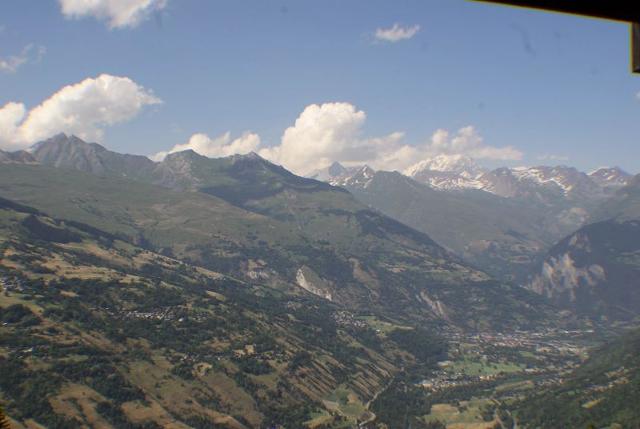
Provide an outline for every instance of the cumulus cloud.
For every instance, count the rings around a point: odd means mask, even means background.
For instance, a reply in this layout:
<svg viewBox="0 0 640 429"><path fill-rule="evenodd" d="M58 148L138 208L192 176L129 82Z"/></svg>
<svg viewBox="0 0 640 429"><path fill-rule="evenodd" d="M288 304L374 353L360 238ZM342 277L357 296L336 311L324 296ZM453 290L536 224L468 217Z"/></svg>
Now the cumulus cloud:
<svg viewBox="0 0 640 429"><path fill-rule="evenodd" d="M449 131L442 129L437 130L431 137L431 141L426 144L424 150L427 155L437 155L441 154L450 155L456 155L461 154L476 159L498 160L505 161L522 159L523 153L511 146L496 147L485 144L483 139L472 125L459 129L453 136Z"/></svg>
<svg viewBox="0 0 640 429"><path fill-rule="evenodd" d="M355 166L367 164L376 169L402 171L419 162L437 156L443 157L464 155L475 159L496 160L520 160L524 154L511 146L497 147L487 145L473 126L464 127L453 133L440 128L425 142L415 145L406 144L404 132L398 131L382 136L368 136L364 133L367 117L366 113L346 101L308 105L300 114L292 126L285 129L279 144L264 148L258 135L248 131L233 141L229 132L213 138L201 133L193 135L188 142L176 145L171 150L158 153L149 157L158 162L168 154L189 149L207 157L221 157L237 154L244 154L254 151L263 157L281 165L299 175L309 175L338 161L347 166Z"/></svg>
<svg viewBox="0 0 640 429"><path fill-rule="evenodd" d="M517 149L511 146L497 147L486 144L481 136L473 126L466 126L453 133L444 129L439 129L434 132L429 141L424 144L406 148L399 163L407 165L403 171L411 171L423 161L437 157L444 159L451 158L453 161L461 155L467 157L478 160L503 161L510 161L521 160L523 157L523 153Z"/></svg>
<svg viewBox="0 0 640 429"><path fill-rule="evenodd" d="M220 157L224 157L236 154L246 154L257 150L261 143L259 135L251 132L246 132L232 141L230 132L227 132L217 137L211 138L207 135L203 133L197 133L191 136L188 142L182 144L178 144L168 151L159 152L149 158L155 161L162 161L168 154L188 150L190 149L201 155L213 158Z"/></svg>
<svg viewBox="0 0 640 429"><path fill-rule="evenodd" d="M0 57L0 72L9 73L14 73L23 65L29 63L36 63L40 61L47 50L44 46L37 46L33 44L27 44L18 55L4 57Z"/></svg>
<svg viewBox="0 0 640 429"><path fill-rule="evenodd" d="M165 8L167 4L167 0L59 0L61 10L64 16L68 18L82 18L90 16L100 20L106 21L109 28L113 29L117 28L134 27L149 17L152 12L161 10Z"/></svg>
<svg viewBox="0 0 640 429"><path fill-rule="evenodd" d="M388 28L380 28L376 29L375 36L377 40L394 43L403 40L410 39L416 35L420 29L420 25L406 26L402 26L396 22L392 27Z"/></svg>
<svg viewBox="0 0 640 429"><path fill-rule="evenodd" d="M25 116L26 114L26 109L23 103L19 103L11 102L0 108L0 148L12 148L12 146L16 141L16 137L19 133L19 129L18 125Z"/></svg>
<svg viewBox="0 0 640 429"><path fill-rule="evenodd" d="M286 129L278 146L263 149L258 153L264 157L282 165L298 174L307 174L317 169L326 167L334 161L339 160L347 165L356 164L374 160L378 154L393 146L403 137L403 133L393 133L387 136L376 138L363 138L362 129L366 119L366 113L357 109L352 104L341 102L336 103L313 104L306 107L296 120L293 126Z"/></svg>
<svg viewBox="0 0 640 429"><path fill-rule="evenodd" d="M484 140L472 126L464 127L454 133L441 129L437 130L427 142L416 145L410 145L404 142L404 133L397 131L381 137L365 137L363 130L366 120L366 114L349 103L327 103L320 105L314 104L305 108L293 125L285 130L280 145L260 150L260 155L282 165L298 174L308 174L328 166L334 161L338 161L348 166L367 164L377 169L392 170L402 170L422 160L440 155L465 155L476 159L495 160L517 160L522 158L522 153L511 146L496 147L485 144Z"/></svg>
<svg viewBox="0 0 640 429"><path fill-rule="evenodd" d="M0 148L20 149L58 133L63 132L76 135L86 140L101 140L105 127L129 120L137 115L145 106L161 103L161 100L129 78L104 74L94 78L88 78L76 84L65 86L34 108L28 112L24 104L11 102L0 108Z"/></svg>

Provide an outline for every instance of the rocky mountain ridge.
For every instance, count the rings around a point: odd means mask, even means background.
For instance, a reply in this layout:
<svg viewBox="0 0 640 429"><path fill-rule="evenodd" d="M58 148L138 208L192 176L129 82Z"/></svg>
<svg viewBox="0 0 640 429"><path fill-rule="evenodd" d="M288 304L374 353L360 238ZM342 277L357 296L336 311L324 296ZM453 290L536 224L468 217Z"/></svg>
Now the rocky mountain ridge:
<svg viewBox="0 0 640 429"><path fill-rule="evenodd" d="M538 297L516 286L501 283L436 243L427 235L380 213L359 202L346 190L323 182L298 176L254 154L212 159L187 151L172 154L159 163L109 151L97 145L58 136L59 141L51 141L38 145L32 153L47 165L5 164L0 169L3 183L2 197L35 207L60 218L83 222L164 254L248 281L259 280L270 286L290 291L304 291L355 310L379 311L436 323L443 321L455 325L471 323L475 329L501 325L509 313L525 324L540 320L538 307L525 302ZM484 314L469 319L470 312ZM510 321L510 327L521 322Z"/></svg>
<svg viewBox="0 0 640 429"><path fill-rule="evenodd" d="M437 190L450 191L475 190L485 191L506 198L535 198L545 203L554 198L564 198L569 200L592 199L601 198L628 184L633 176L618 167L603 167L589 173L582 172L573 167L563 166L502 167L490 170L480 167L473 159L461 155L453 156L444 156L440 155L420 162L402 172L406 176ZM337 186L346 185L362 184L366 182L356 178L364 167L354 167L346 168L335 162L330 168L315 173L314 177L320 180L324 180ZM374 171L366 166L368 170L367 177L371 177Z"/></svg>

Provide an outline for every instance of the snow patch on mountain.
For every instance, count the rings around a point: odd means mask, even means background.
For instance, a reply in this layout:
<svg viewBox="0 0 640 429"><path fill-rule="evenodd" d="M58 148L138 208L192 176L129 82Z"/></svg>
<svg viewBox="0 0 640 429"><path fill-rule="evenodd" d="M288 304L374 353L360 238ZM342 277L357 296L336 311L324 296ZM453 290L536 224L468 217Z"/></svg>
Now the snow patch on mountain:
<svg viewBox="0 0 640 429"><path fill-rule="evenodd" d="M485 171L469 157L463 155L458 154L454 155L440 155L420 161L404 171L405 175L430 186L435 189L446 190L475 189L483 189L484 185L480 178L484 175Z"/></svg>
<svg viewBox="0 0 640 429"><path fill-rule="evenodd" d="M350 186L363 187L361 188L367 187L375 174L377 172L367 165L346 167L338 162L333 162L329 167L315 171L306 177L326 182L334 186L346 187Z"/></svg>
<svg viewBox="0 0 640 429"><path fill-rule="evenodd" d="M625 186L630 183L632 175L624 171L618 167L601 167L587 174L588 176L597 183L606 187L614 187L616 188Z"/></svg>
<svg viewBox="0 0 640 429"><path fill-rule="evenodd" d="M406 169L403 173L410 177L414 177L426 171L433 172L433 171L444 172L449 172L456 173L466 178L478 178L484 171L473 159L467 156L457 154L455 155L438 155L434 157L423 160Z"/></svg>

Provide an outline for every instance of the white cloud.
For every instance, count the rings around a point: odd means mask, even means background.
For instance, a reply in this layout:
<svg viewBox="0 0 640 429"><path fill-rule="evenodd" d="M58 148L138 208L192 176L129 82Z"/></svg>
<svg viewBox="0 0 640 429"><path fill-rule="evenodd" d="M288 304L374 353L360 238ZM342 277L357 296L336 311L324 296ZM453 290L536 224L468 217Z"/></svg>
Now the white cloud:
<svg viewBox="0 0 640 429"><path fill-rule="evenodd" d="M35 63L39 62L46 51L45 47L41 46L36 46L33 44L29 44L23 48L20 54L2 58L0 56L0 72L11 73L15 73L18 69L18 68L27 63Z"/></svg>
<svg viewBox="0 0 640 429"><path fill-rule="evenodd" d="M105 127L129 120L137 115L144 106L161 103L161 100L129 78L103 74L95 78L88 78L76 84L65 86L27 113L24 104L11 102L0 108L0 148L20 149L61 132L72 134L87 140L101 140Z"/></svg>
<svg viewBox="0 0 640 429"><path fill-rule="evenodd" d="M17 103L11 102L0 108L0 148L12 148L12 144L14 144L16 137L19 133L18 125L26 115L26 109L23 103Z"/></svg>
<svg viewBox="0 0 640 429"><path fill-rule="evenodd" d="M230 131L219 136L212 138L203 133L197 133L191 136L188 143L178 144L168 151L159 152L149 158L155 161L162 161L168 154L188 150L190 149L201 155L213 158L220 157L224 157L236 154L246 154L257 150L261 143L259 135L247 131L239 137L232 141Z"/></svg>
<svg viewBox="0 0 640 429"><path fill-rule="evenodd" d="M410 39L416 35L420 29L420 25L406 26L402 26L396 22L392 27L388 28L380 28L376 29L375 36L377 40L394 43L403 40Z"/></svg>
<svg viewBox="0 0 640 429"><path fill-rule="evenodd" d="M352 104L341 102L336 103L314 104L307 106L296 120L294 125L286 129L278 146L263 149L258 153L264 157L280 164L298 174L307 174L317 169L325 167L337 160L347 165L363 163L373 161L378 155L397 143L403 137L403 133L393 133L387 136L376 138L362 138L362 128L366 120L365 112L357 110Z"/></svg>
<svg viewBox="0 0 640 429"><path fill-rule="evenodd" d="M565 161L569 160L569 157L567 156L552 154L543 154L536 157L537 160L546 161Z"/></svg>
<svg viewBox="0 0 640 429"><path fill-rule="evenodd" d="M472 126L465 127L452 134L448 131L440 129L435 132L429 141L418 145L411 145L404 143L404 132L396 132L380 137L363 137L363 130L366 120L366 114L349 103L327 103L320 105L314 104L305 108L293 125L285 130L280 145L262 149L259 154L299 174L308 174L328 166L336 160L346 165L358 165L367 164L377 169L392 170L403 170L419 161L439 155L465 155L476 159L495 160L517 160L522 158L522 152L510 146L496 147L485 144L482 138Z"/></svg>
<svg viewBox="0 0 640 429"><path fill-rule="evenodd" d="M399 160L399 164L405 163L404 171L410 171L423 161L437 157L441 160L451 159L453 161L460 156L468 157L476 160L499 161L508 161L521 160L523 156L522 152L512 146L496 147L485 144L484 140L473 126L468 126L459 129L455 134L443 129L439 129L434 132L430 140L424 144L409 148L404 151L404 157Z"/></svg>
<svg viewBox="0 0 640 429"><path fill-rule="evenodd" d="M522 152L511 146L499 147L490 146L485 144L483 139L472 125L460 129L452 136L448 130L438 129L432 136L431 141L427 143L424 149L426 155L437 155L441 154L450 155L465 155L475 159L499 160L503 161L516 160L520 160L523 156Z"/></svg>
<svg viewBox="0 0 640 429"><path fill-rule="evenodd" d="M130 27L134 27L149 17L152 12L161 10L165 8L168 0L59 0L61 10L64 16L68 18L80 18L91 16L97 19L107 21L107 25L112 29L117 28Z"/></svg>

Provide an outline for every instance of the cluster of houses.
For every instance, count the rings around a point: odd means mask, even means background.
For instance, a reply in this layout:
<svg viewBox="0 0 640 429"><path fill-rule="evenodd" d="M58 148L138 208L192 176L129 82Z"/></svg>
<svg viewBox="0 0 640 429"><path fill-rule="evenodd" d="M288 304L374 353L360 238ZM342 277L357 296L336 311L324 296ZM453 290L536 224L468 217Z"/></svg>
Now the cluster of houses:
<svg viewBox="0 0 640 429"><path fill-rule="evenodd" d="M5 276L0 276L0 288L5 292L25 292L25 283L20 279L15 277Z"/></svg>
<svg viewBox="0 0 640 429"><path fill-rule="evenodd" d="M183 307L166 307L145 311L134 310L116 309L107 307L103 308L92 308L92 310L106 311L110 316L125 319L131 319L155 321L169 321L184 322L188 320L199 322L205 320L205 316L200 314L190 312L188 315Z"/></svg>
<svg viewBox="0 0 640 429"><path fill-rule="evenodd" d="M174 321L183 322L186 318L178 316L176 310L173 308L166 308L162 309L151 311L146 312L134 310L123 310L118 312L119 316L125 319L159 320L166 321Z"/></svg>
<svg viewBox="0 0 640 429"><path fill-rule="evenodd" d="M332 315L337 325L344 327L349 327L361 329L365 328L369 325L364 321L355 317L352 313L347 311L341 310L342 311L337 311Z"/></svg>
<svg viewBox="0 0 640 429"><path fill-rule="evenodd" d="M549 330L539 332L517 331L505 333L480 333L467 335L460 333L451 333L450 338L453 342L459 344L463 343L472 345L477 355L488 346L518 350L530 350L535 352L538 356L549 355L569 355L578 356L584 351L584 347L575 343L575 338L594 332L590 330L569 330L547 329Z"/></svg>
<svg viewBox="0 0 640 429"><path fill-rule="evenodd" d="M519 373L528 375L545 374L549 376L535 381L542 383L555 384L562 381L561 374L577 365L573 359L562 359L562 364L557 364L558 359L549 360L546 358L578 356L583 352L583 348L572 341L577 337L583 335L588 331L572 331L551 329L543 332L535 332L517 331L510 333L485 333L467 334L460 332L448 332L448 337L459 347L454 347L453 356L464 354L466 358L470 357L481 362L501 361L505 357L496 352L496 348L512 349L517 352L528 351L538 358L540 365L526 367L523 365ZM442 361L432 377L420 383L424 388L434 391L502 378L507 374L499 372L486 374L466 374L462 372L452 372L454 363L450 361Z"/></svg>

